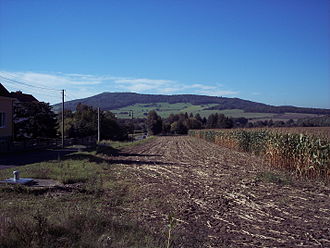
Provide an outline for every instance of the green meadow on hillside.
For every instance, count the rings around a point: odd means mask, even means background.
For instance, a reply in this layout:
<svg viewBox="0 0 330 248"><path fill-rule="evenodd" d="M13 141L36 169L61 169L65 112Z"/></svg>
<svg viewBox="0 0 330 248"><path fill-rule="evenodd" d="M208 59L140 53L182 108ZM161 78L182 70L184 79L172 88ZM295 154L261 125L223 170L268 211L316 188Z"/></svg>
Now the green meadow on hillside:
<svg viewBox="0 0 330 248"><path fill-rule="evenodd" d="M136 104L121 108L111 110L111 112L115 113L118 118L131 118L130 111L133 111L133 118L144 118L147 116L148 112L152 110L156 110L159 115L163 118L167 118L171 113L175 114L180 113L193 113L194 115L198 113L203 117L207 117L211 114L216 113L222 113L229 117L233 117L235 118L239 117L252 118L271 118L276 114L270 113L253 113L245 112L242 110L237 109L219 110L207 110L208 108L216 106L216 104L194 105L187 103L178 103L172 104L164 102L158 102L160 103L142 104Z"/></svg>

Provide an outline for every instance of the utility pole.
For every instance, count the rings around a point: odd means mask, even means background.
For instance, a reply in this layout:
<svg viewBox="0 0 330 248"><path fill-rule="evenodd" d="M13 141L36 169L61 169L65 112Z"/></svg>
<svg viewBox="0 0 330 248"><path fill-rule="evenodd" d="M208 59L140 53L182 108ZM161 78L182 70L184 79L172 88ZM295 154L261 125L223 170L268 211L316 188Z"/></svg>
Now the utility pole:
<svg viewBox="0 0 330 248"><path fill-rule="evenodd" d="M132 133L132 143L134 140L134 134L135 132L133 118L133 110L130 110L131 114L131 120L133 128Z"/></svg>
<svg viewBox="0 0 330 248"><path fill-rule="evenodd" d="M62 148L64 148L64 89L62 89Z"/></svg>
<svg viewBox="0 0 330 248"><path fill-rule="evenodd" d="M100 141L100 107L98 107L98 133L97 140L99 144Z"/></svg>

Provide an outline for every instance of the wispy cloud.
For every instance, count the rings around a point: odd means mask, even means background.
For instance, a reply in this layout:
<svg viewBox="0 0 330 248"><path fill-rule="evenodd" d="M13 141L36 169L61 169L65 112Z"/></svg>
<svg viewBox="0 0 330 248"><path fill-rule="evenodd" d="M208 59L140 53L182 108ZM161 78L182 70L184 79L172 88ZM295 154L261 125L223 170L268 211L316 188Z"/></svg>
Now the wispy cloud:
<svg viewBox="0 0 330 248"><path fill-rule="evenodd" d="M96 75L72 73L64 73L60 72L52 73L24 72L15 72L1 71L0 69L0 76L39 87L43 87L61 90L61 89L65 89L69 100L87 97L90 96L107 91L116 92L133 92L151 94L200 94L218 96L229 96L238 95L239 92L231 90L225 89L223 85L218 83L199 83L187 84L173 80L163 79L140 78L120 77L109 75ZM34 87L28 87L10 80L4 81L6 87L12 91L21 90L27 93L32 94L40 100L52 103L56 103L60 101L59 94L51 94L49 93Z"/></svg>
<svg viewBox="0 0 330 248"><path fill-rule="evenodd" d="M162 93L164 94L173 93L177 90L176 86L177 82L170 80L155 79L141 78L117 78L113 80L116 84L116 87L121 90L126 91L130 91L142 93Z"/></svg>
<svg viewBox="0 0 330 248"><path fill-rule="evenodd" d="M238 91L228 90L223 89L223 85L222 84L218 84L212 85L205 83L207 84L192 84L190 87L194 93L199 94L214 96L227 96L238 95L239 93ZM189 89L189 86L186 86L187 90Z"/></svg>

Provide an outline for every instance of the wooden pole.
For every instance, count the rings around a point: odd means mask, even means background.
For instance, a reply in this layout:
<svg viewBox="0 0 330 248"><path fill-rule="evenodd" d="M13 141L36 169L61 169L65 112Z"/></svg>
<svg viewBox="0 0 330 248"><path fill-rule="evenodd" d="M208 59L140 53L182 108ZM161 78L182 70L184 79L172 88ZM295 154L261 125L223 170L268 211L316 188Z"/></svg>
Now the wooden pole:
<svg viewBox="0 0 330 248"><path fill-rule="evenodd" d="M100 107L98 107L98 133L97 140L99 144L100 141Z"/></svg>
<svg viewBox="0 0 330 248"><path fill-rule="evenodd" d="M64 88L62 91L62 148L64 148Z"/></svg>

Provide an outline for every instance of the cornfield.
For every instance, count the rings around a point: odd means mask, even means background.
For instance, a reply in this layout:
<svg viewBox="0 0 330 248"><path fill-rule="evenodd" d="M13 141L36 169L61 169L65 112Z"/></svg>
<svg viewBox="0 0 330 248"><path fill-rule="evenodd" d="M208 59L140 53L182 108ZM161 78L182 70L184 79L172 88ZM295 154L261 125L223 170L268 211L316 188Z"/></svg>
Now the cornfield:
<svg viewBox="0 0 330 248"><path fill-rule="evenodd" d="M329 138L330 128L299 129L285 128L278 129L237 129L215 130L190 130L189 135L204 139L222 146L244 152L248 152L257 155L262 156L270 165L286 169L297 172L301 176L313 177L318 176L330 179L330 140Z"/></svg>

